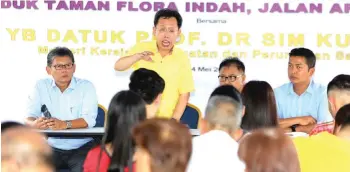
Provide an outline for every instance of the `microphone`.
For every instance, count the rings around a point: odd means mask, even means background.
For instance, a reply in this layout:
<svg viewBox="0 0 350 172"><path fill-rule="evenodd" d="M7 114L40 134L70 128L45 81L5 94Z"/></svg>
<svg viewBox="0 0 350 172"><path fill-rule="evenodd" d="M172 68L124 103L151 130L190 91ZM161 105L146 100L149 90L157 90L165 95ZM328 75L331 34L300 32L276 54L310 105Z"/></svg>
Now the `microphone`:
<svg viewBox="0 0 350 172"><path fill-rule="evenodd" d="M47 108L45 104L41 106L41 111L46 118L51 118L51 115Z"/></svg>

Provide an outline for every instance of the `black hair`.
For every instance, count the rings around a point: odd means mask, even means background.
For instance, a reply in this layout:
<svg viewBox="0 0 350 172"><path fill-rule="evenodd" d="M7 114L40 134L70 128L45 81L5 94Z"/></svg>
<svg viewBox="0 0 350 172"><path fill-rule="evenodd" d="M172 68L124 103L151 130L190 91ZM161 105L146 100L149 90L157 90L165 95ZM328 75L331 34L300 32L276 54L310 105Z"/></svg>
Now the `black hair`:
<svg viewBox="0 0 350 172"><path fill-rule="evenodd" d="M5 132L6 130L14 127L26 126L22 124L17 122L11 121L4 121L6 122L2 122L1 125L1 133Z"/></svg>
<svg viewBox="0 0 350 172"><path fill-rule="evenodd" d="M176 10L165 8L160 10L155 14L154 21L154 25L155 27L158 23L160 18L166 18L166 19L174 17L177 21L177 25L179 29L181 28L183 19L182 18L179 12Z"/></svg>
<svg viewBox="0 0 350 172"><path fill-rule="evenodd" d="M211 94L210 97L217 96L227 96L233 99L239 103L240 104L242 104L242 100L241 96L239 92L236 88L231 85L223 85L221 86L220 86L215 89L214 90Z"/></svg>
<svg viewBox="0 0 350 172"><path fill-rule="evenodd" d="M129 89L139 94L147 104L152 104L159 94L163 93L165 86L165 82L162 77L159 76L155 71L146 69L145 68L141 68L137 70L136 70L131 74L130 78Z"/></svg>
<svg viewBox="0 0 350 172"><path fill-rule="evenodd" d="M224 67L228 67L232 65L235 65L239 71L243 71L244 74L245 72L245 66L244 64L239 58L235 57L229 57L225 58L220 64L219 67L219 71Z"/></svg>
<svg viewBox="0 0 350 172"><path fill-rule="evenodd" d="M113 148L113 154L112 152L111 162L108 169L109 172L123 172L125 167L130 165L132 162L134 151L135 144L132 138L132 128L142 121L146 119L146 110L145 103L141 97L136 93L132 91L128 90L129 91L121 91L116 94L112 99L109 105L107 121L105 130L105 134L101 145L103 150L106 143L111 143ZM99 169L99 167L96 168Z"/></svg>
<svg viewBox="0 0 350 172"><path fill-rule="evenodd" d="M68 56L71 60L73 64L75 63L74 56L71 50L65 47L57 47L53 49L48 53L47 58L47 66L51 66L55 57L59 57Z"/></svg>
<svg viewBox="0 0 350 172"><path fill-rule="evenodd" d="M338 111L336 114L335 119L335 128L341 127L341 129L340 130L346 126L350 126L350 104L349 104L342 106Z"/></svg>
<svg viewBox="0 0 350 172"><path fill-rule="evenodd" d="M332 79L329 83L327 87L327 93L331 90L335 89L342 90L346 90L350 91L350 75L349 75L342 74L338 75Z"/></svg>
<svg viewBox="0 0 350 172"><path fill-rule="evenodd" d="M294 48L296 49L292 49L289 54L289 57L293 56L297 56L304 57L309 69L312 68L314 68L316 63L316 57L314 53L310 49L304 48Z"/></svg>
<svg viewBox="0 0 350 172"><path fill-rule="evenodd" d="M245 105L245 113L243 116L242 121L241 128L245 130L253 130L261 128L270 127L277 127L278 123L277 118L277 113L276 102L273 90L271 86L267 82L263 81L249 81L244 87L242 91L243 105Z"/></svg>

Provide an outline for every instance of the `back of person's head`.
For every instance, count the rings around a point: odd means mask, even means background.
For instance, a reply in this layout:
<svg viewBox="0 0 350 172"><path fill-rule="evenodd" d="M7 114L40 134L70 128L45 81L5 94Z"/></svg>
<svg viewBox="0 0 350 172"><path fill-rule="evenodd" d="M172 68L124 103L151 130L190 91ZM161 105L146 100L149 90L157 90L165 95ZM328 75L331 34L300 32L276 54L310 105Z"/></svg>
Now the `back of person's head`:
<svg viewBox="0 0 350 172"><path fill-rule="evenodd" d="M242 104L242 100L240 92L234 87L231 85L221 85L223 86L219 86L216 88L214 90L211 94L210 97L217 96L227 96L233 99L239 103Z"/></svg>
<svg viewBox="0 0 350 172"><path fill-rule="evenodd" d="M51 66L53 62L55 57L61 57L68 56L71 60L73 64L75 63L74 56L71 50L65 47L57 47L53 49L48 53L47 58L47 66Z"/></svg>
<svg viewBox="0 0 350 172"><path fill-rule="evenodd" d="M309 69L314 68L316 63L316 57L314 53L310 49L304 48L294 48L294 50L293 48L289 54L290 57L294 56L295 57L303 57L305 59L306 63L307 64Z"/></svg>
<svg viewBox="0 0 350 172"><path fill-rule="evenodd" d="M135 153L136 161L136 170L144 172L185 172L187 166L191 155L192 149L192 137L190 133L188 128L184 125L173 120L164 119L158 118L152 118L154 119L149 119L139 124L133 131L133 137L135 140L137 148L137 152Z"/></svg>
<svg viewBox="0 0 350 172"><path fill-rule="evenodd" d="M161 9L155 14L154 21L154 27L156 27L159 21L159 19L163 18L167 18L166 19L174 17L176 19L178 28L179 29L181 28L183 20L180 14L177 10L165 8L162 9Z"/></svg>
<svg viewBox="0 0 350 172"><path fill-rule="evenodd" d="M335 123L334 134L338 134L339 132L347 130L350 131L350 104L347 104L340 108L335 117ZM350 137L350 133L346 133L349 135Z"/></svg>
<svg viewBox="0 0 350 172"><path fill-rule="evenodd" d="M134 147L131 132L132 134L132 128L142 121L146 119L146 110L145 103L141 97L136 93L132 91L128 90L129 91L121 91L116 94L112 99L109 105L107 117L107 122L105 130L105 134L103 140L102 146L108 143L112 143L113 151L111 159L111 163L109 167L109 171L115 171L123 169L127 166L132 162L132 158L134 151Z"/></svg>
<svg viewBox="0 0 350 172"><path fill-rule="evenodd" d="M242 129L247 130L252 130L267 127L275 127L278 125L277 118L277 113L276 102L273 90L271 86L267 82L263 81L249 81L244 87L242 91L243 104L245 107L245 112L243 116L241 125Z"/></svg>
<svg viewBox="0 0 350 172"><path fill-rule="evenodd" d="M6 130L11 128L16 127L24 126L23 124L13 121L4 121L6 122L2 122L1 125L1 133L5 132Z"/></svg>
<svg viewBox="0 0 350 172"><path fill-rule="evenodd" d="M300 166L296 150L294 145L291 139L286 135L282 129L272 128L265 129L259 129L254 131L250 134L246 135L240 142L238 153L239 158L246 164L246 172L300 172Z"/></svg>
<svg viewBox="0 0 350 172"><path fill-rule="evenodd" d="M340 74L333 78L329 83L327 87L327 91L328 93L332 91L349 91L350 93L350 75L342 74Z"/></svg>
<svg viewBox="0 0 350 172"><path fill-rule="evenodd" d="M165 82L162 77L159 76L155 71L143 68L139 68L141 69L136 70L131 74L130 78L129 89L139 94L147 104L152 104L158 98L160 98L160 96L163 92L165 87Z"/></svg>
<svg viewBox="0 0 350 172"><path fill-rule="evenodd" d="M44 136L28 127L22 126L16 125L18 126L13 126L7 129L1 133L1 171L6 172L23 171L34 172L38 171L43 172L53 172L54 168L52 155L52 151L49 145L48 145Z"/></svg>
<svg viewBox="0 0 350 172"><path fill-rule="evenodd" d="M327 87L328 98L329 102L329 109L333 116L334 117L338 110L343 106L350 103L350 75L340 74L333 78L329 83Z"/></svg>
<svg viewBox="0 0 350 172"><path fill-rule="evenodd" d="M203 132L215 129L216 130L221 130L225 131L237 140L241 135L243 133L237 133L235 132L240 131L241 120L242 116L242 104L241 104L235 100L230 97L226 96L214 96L209 99L208 104L205 111L204 124L202 124L202 126L207 128L202 128Z"/></svg>
<svg viewBox="0 0 350 172"><path fill-rule="evenodd" d="M243 73L245 73L245 66L244 64L239 58L235 57L229 57L225 58L220 64L219 67L219 71L224 67L229 67L233 65L234 66L240 71Z"/></svg>

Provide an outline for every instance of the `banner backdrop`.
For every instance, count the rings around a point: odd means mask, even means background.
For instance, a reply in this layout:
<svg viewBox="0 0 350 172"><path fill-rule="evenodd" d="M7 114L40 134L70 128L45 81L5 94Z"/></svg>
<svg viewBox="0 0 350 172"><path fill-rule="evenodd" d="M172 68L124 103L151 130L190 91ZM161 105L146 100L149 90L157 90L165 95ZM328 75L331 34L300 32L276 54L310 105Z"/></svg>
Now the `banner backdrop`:
<svg viewBox="0 0 350 172"><path fill-rule="evenodd" d="M182 33L177 45L186 51L191 60L196 91L191 95L190 102L197 105L203 112L209 95L218 84L218 66L222 59L229 56L239 56L246 65L247 80L267 80L274 88L288 81L287 73L288 53L294 47L306 47L312 49L317 55L316 71L314 80L325 85L336 75L342 73L349 74L350 60L350 2L345 0L333 1L323 1L297 0L283 1L277 0L266 2L256 0L226 1L222 0L208 1L195 0L179 1L120 1L114 0L106 1L72 0L68 1L40 0L1 0L0 25L1 91L1 105L2 109L1 120L21 120L26 109L26 102L29 93L38 79L48 77L45 70L46 62L46 56L49 50L57 46L66 46L72 49L75 55L77 68L75 76L87 79L93 82L97 90L99 103L107 107L112 96L120 90L127 89L130 71L122 72L115 72L113 67L116 60L125 55L128 49L137 42L151 40L154 15L157 10L165 7L178 9L183 17Z"/></svg>

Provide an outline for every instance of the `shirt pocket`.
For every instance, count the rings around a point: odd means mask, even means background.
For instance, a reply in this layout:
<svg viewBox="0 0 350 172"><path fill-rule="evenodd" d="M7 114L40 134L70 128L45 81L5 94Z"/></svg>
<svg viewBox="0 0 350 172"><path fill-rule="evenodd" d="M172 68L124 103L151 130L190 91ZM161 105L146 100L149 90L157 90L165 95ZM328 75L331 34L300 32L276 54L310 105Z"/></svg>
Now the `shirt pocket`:
<svg viewBox="0 0 350 172"><path fill-rule="evenodd" d="M81 112L82 106L81 108L82 104L81 101L83 100L71 99L70 98L68 106L69 108L69 115L71 119L71 120L76 119L81 117Z"/></svg>

